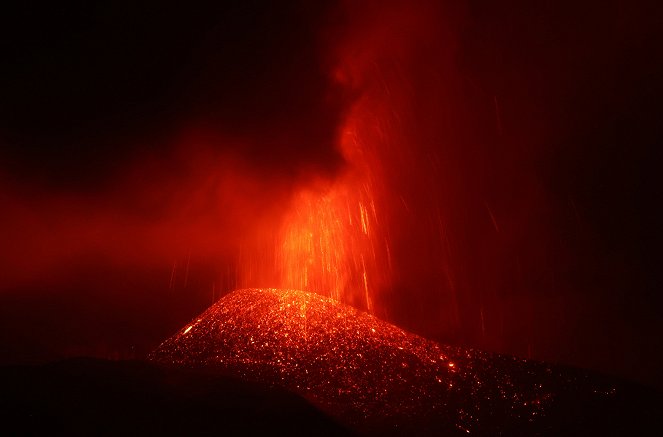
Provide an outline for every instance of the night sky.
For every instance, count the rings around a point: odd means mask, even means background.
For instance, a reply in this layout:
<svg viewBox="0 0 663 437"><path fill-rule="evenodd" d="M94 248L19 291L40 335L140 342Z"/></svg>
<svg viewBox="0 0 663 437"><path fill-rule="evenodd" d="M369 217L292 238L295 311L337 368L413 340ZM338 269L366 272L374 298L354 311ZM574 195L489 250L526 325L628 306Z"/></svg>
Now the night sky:
<svg viewBox="0 0 663 437"><path fill-rule="evenodd" d="M413 210L426 214L432 202L444 205L454 248L452 265L459 292L456 324L447 323L442 281L424 220L392 216L402 230L393 250L398 251L400 275L383 302L388 320L435 340L595 369L661 387L663 355L660 283L661 163L663 82L663 14L656 2L533 2L516 0L496 2L377 2L214 2L174 6L128 2L4 6L0 18L0 311L0 362L34 362L81 355L122 358L141 357L233 287L238 256L285 212L292 192L317 180L334 180L348 167L336 144L344 117L369 84L342 85L334 75L336 66L354 53L372 52L357 41L411 41L378 58L387 84L402 84L411 106L400 108L414 163L439 156L444 176L425 179L412 167L384 186L406 197ZM403 33L410 27L397 25L409 7L423 29L415 38Z"/></svg>

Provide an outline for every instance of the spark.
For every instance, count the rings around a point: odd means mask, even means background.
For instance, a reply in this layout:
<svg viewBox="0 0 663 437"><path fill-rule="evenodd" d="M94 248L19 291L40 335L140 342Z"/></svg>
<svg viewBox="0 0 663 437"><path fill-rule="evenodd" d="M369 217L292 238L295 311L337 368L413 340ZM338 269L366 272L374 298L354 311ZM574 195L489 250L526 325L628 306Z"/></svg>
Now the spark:
<svg viewBox="0 0 663 437"><path fill-rule="evenodd" d="M484 203L487 209L493 225L497 233L498 232L499 234L500 230L494 215L491 209L487 203L485 201Z"/></svg>
<svg viewBox="0 0 663 437"><path fill-rule="evenodd" d="M177 261L174 261L172 270L171 271L171 275L169 287L169 290L173 290L174 284L175 275L177 267Z"/></svg>

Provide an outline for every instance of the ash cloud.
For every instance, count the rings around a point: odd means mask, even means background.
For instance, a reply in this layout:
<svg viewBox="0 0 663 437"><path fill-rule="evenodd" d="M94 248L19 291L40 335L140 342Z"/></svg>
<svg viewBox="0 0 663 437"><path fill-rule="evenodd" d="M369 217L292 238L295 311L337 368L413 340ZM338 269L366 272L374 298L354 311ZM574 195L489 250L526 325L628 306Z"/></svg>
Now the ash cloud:
<svg viewBox="0 0 663 437"><path fill-rule="evenodd" d="M1 339L9 361L77 354L100 355L152 347L154 342L202 308L212 296L232 288L233 264L242 246L262 236L283 211L293 190L315 178L332 178L345 164L335 146L338 124L351 98L339 89L331 76L323 32L337 25L337 9L333 3L237 1L178 5L123 2L37 6L17 5L3 13L0 35L3 57L0 72L0 196L3 212L0 218L2 329L13 334Z"/></svg>
<svg viewBox="0 0 663 437"><path fill-rule="evenodd" d="M123 3L37 7L19 6L5 14L2 38L5 46L0 93L0 173L3 177L6 239L16 240L12 227L27 235L29 251L55 244L54 253L90 250L81 239L103 248L105 242L89 238L89 233L134 235L127 249L149 245L165 236L151 236L156 228L176 236L180 233L199 234L207 227L212 235L212 223L200 224L205 212L214 216L221 249L236 245L236 234L249 231L260 211L273 211L277 202L286 203L290 188L305 182L311 174L330 178L344 164L335 146L339 120L349 101L331 79L320 30L329 27L334 5L321 3L307 6L296 2L276 5L250 2L217 2L190 7ZM121 250L123 238L111 244ZM37 266L39 257L24 262Z"/></svg>

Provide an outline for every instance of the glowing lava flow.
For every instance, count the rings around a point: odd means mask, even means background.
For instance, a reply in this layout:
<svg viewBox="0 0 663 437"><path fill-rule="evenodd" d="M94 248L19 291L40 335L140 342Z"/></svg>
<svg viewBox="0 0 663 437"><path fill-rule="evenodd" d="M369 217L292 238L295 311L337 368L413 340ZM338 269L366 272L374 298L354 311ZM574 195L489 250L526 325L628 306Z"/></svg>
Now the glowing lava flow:
<svg viewBox="0 0 663 437"><path fill-rule="evenodd" d="M235 291L225 296L197 318L159 346L150 356L151 360L168 365L189 368L204 368L231 373L246 379L281 385L300 394L343 421L357 427L402 425L412 418L430 417L449 435L477 432L497 436L513 427L521 431L534 430L561 393L576 390L580 380L567 374L558 373L554 368L509 357L503 357L466 349L444 346L407 332L366 313L317 294L294 290L248 289ZM598 398L605 392L592 387L593 395Z"/></svg>

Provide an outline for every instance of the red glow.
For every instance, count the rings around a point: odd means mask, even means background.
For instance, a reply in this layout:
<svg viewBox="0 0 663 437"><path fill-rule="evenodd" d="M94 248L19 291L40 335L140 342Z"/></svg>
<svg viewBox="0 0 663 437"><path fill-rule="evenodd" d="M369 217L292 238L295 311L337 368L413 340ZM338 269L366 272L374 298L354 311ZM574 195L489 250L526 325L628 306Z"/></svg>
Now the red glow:
<svg viewBox="0 0 663 437"><path fill-rule="evenodd" d="M316 291L334 298L373 311L373 295L389 285L390 277L389 240L379 216L386 219L376 205L380 198L378 190L380 181L376 180L381 163L378 157L372 156L361 131L367 120L360 115L370 109L370 103L362 99L353 109L342 127L340 146L349 168L328 186L303 190L294 197L290 212L286 215L276 242L276 261L280 276L277 286L281 287Z"/></svg>
<svg viewBox="0 0 663 437"><path fill-rule="evenodd" d="M337 50L339 60L331 75L346 91L358 95L338 128L337 147L345 161L345 170L331 181L318 181L302 188L292 196L290 205L273 237L274 247L263 245L256 250L257 254L242 255L240 262L240 286L257 286L287 288L314 291L374 313L383 314L389 310L384 307L384 293L392 288L396 269L392 255L395 238L407 238L409 232L401 229L409 224L402 216L411 215L405 193L408 188L404 173L416 169L416 138L408 138L404 119L411 117L411 84L405 75L413 48L431 27L426 21L426 8L393 5L379 12L371 7L366 18L359 11L355 17L361 24Z"/></svg>
<svg viewBox="0 0 663 437"><path fill-rule="evenodd" d="M443 426L459 426L479 433L494 425L485 419L486 412L503 411L508 420L529 422L545 411L555 399L552 389L559 385L557 373L553 368L510 358L504 358L477 351L441 345L403 330L364 312L316 294L295 290L269 289L248 289L235 291L225 296L151 353L149 359L170 366L222 370L246 379L284 386L307 398L351 427L365 431L378 424L398 424L412 416L427 417L441 414ZM568 375L564 380L566 385L577 385ZM540 403L531 402L533 398L546 400ZM530 378L519 378L527 373Z"/></svg>

